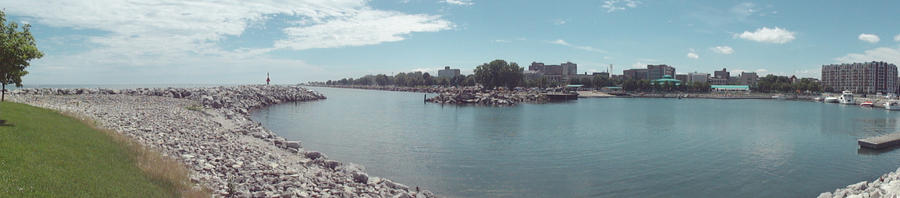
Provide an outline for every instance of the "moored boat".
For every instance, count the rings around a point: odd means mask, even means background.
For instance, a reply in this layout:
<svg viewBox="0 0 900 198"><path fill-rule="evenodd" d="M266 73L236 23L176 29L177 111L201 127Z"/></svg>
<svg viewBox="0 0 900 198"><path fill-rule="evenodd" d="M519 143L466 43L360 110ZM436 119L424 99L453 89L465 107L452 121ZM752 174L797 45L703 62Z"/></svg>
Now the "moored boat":
<svg viewBox="0 0 900 198"><path fill-rule="evenodd" d="M859 104L862 107L873 107L874 105L874 103L870 101L866 101Z"/></svg>
<svg viewBox="0 0 900 198"><path fill-rule="evenodd" d="M855 104L854 97L853 93L849 91L843 91L839 99L840 104Z"/></svg>
<svg viewBox="0 0 900 198"><path fill-rule="evenodd" d="M838 103L839 101L840 100L836 97L825 97L825 99L823 101L826 103Z"/></svg>
<svg viewBox="0 0 900 198"><path fill-rule="evenodd" d="M895 100L891 100L884 103L884 105L885 109L890 110L900 110L900 102L899 102Z"/></svg>

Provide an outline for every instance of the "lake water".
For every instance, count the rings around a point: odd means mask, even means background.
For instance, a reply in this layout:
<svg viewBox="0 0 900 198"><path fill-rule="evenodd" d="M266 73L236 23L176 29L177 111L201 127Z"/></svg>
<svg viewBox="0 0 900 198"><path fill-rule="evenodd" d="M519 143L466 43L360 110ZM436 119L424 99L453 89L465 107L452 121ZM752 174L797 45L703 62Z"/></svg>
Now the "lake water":
<svg viewBox="0 0 900 198"><path fill-rule="evenodd" d="M302 140L305 149L323 152L332 159L364 165L371 176L383 177L412 186L420 186L443 196L458 197L814 197L823 192L865 180L870 180L900 167L900 151L870 152L858 149L856 139L898 131L898 112L810 102L769 100L656 99L632 98L582 99L570 102L545 104L524 104L512 107L460 106L423 103L423 93L414 93L310 87L326 95L326 100L275 105L255 112L253 118L281 136L294 140Z"/></svg>

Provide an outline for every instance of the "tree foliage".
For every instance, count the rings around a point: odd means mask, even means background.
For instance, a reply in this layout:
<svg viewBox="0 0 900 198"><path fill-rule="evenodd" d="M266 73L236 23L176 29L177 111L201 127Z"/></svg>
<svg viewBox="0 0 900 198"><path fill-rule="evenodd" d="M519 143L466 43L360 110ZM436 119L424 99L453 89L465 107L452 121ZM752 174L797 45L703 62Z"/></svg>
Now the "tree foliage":
<svg viewBox="0 0 900 198"><path fill-rule="evenodd" d="M518 66L517 63L507 63L506 61L498 59L481 65L474 70L475 80L487 89L492 89L496 87L502 87L513 88L520 85L524 79L523 68Z"/></svg>
<svg viewBox="0 0 900 198"><path fill-rule="evenodd" d="M14 22L7 22L6 14L0 9L0 86L2 93L0 93L0 100L5 99L6 84L13 84L18 87L23 86L21 77L29 73L25 69L30 65L29 61L43 57L43 53L38 50L35 40L30 31L30 24L23 24L20 29L18 24Z"/></svg>
<svg viewBox="0 0 900 198"><path fill-rule="evenodd" d="M29 61L42 57L43 53L38 50L35 40L30 31L30 24L25 24L20 27L16 22L7 22L6 14L0 9L0 82L5 90L5 84L14 84L18 87L22 87L22 81L21 77L29 73L25 69L30 65Z"/></svg>
<svg viewBox="0 0 900 198"><path fill-rule="evenodd" d="M790 77L784 76L776 76L771 74L764 77L760 78L758 82L757 91L764 92L807 92L805 91L814 92L818 92L822 91L820 83L812 79L806 78L800 79L796 81L798 82L793 82Z"/></svg>

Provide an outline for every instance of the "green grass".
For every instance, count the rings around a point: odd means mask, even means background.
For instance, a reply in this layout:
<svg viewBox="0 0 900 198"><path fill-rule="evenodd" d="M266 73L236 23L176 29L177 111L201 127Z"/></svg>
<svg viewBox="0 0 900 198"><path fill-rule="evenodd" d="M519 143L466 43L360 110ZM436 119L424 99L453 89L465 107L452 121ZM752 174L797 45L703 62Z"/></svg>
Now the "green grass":
<svg viewBox="0 0 900 198"><path fill-rule="evenodd" d="M182 195L181 187L170 179L157 176L140 167L142 153L135 150L134 145L106 131L100 130L81 120L66 116L54 111L17 103L3 102L0 106L0 119L5 119L7 124L0 126L0 197L178 197Z"/></svg>

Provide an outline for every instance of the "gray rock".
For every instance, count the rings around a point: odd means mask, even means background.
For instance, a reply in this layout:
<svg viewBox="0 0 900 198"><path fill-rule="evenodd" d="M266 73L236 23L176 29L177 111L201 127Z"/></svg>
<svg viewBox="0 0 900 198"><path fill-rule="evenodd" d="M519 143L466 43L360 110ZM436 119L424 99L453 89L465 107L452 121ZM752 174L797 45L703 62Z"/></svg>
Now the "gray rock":
<svg viewBox="0 0 900 198"><path fill-rule="evenodd" d="M358 183L362 183L364 184L368 182L368 175L362 172L360 172L356 171L358 172L353 172L352 175L353 181L357 182Z"/></svg>
<svg viewBox="0 0 900 198"><path fill-rule="evenodd" d="M291 148L297 149L301 148L301 145L300 141L286 141L285 143L286 147Z"/></svg>

